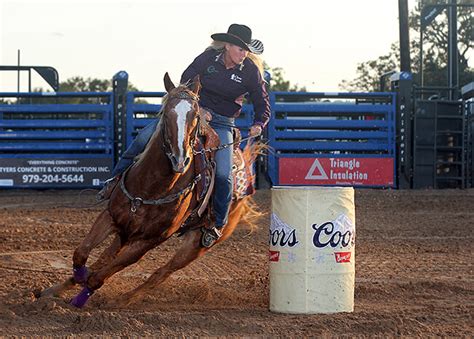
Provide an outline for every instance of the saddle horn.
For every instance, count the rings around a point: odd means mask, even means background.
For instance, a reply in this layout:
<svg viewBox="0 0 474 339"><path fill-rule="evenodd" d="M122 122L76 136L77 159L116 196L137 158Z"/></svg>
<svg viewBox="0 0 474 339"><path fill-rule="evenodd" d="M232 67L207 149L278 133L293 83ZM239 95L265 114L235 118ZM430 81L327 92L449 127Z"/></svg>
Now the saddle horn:
<svg viewBox="0 0 474 339"><path fill-rule="evenodd" d="M190 89L194 94L198 95L200 90L202 86L201 87L200 77L198 73L193 79L193 81L190 87Z"/></svg>

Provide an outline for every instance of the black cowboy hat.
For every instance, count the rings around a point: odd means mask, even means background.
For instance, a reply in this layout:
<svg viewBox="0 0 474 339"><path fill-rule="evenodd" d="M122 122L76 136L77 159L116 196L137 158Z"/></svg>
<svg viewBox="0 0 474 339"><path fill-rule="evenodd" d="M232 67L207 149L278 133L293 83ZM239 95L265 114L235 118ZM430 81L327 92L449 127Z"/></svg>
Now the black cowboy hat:
<svg viewBox="0 0 474 339"><path fill-rule="evenodd" d="M237 24L233 24L229 26L227 33L220 33L212 34L211 37L213 40L231 43L235 45L239 46L255 54L260 54L264 51L263 43L256 39L252 39L252 32L250 28L244 25Z"/></svg>

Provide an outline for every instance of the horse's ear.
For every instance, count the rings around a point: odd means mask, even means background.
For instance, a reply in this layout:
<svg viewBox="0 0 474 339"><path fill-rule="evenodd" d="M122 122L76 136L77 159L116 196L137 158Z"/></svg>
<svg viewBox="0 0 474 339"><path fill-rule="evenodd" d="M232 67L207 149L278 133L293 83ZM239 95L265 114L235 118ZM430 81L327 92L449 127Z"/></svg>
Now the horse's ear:
<svg viewBox="0 0 474 339"><path fill-rule="evenodd" d="M171 80L169 75L167 71L164 76L164 83L166 91L169 92L175 88L175 86Z"/></svg>
<svg viewBox="0 0 474 339"><path fill-rule="evenodd" d="M193 79L193 81L190 87L194 94L198 95L201 88L201 86L200 77L198 73Z"/></svg>

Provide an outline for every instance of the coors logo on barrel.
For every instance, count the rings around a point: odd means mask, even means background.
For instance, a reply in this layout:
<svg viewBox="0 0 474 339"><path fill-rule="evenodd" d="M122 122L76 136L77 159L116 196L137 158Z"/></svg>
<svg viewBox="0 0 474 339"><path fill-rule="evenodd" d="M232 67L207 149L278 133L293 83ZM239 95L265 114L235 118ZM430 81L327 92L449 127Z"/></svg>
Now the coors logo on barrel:
<svg viewBox="0 0 474 339"><path fill-rule="evenodd" d="M333 221L322 223L321 225L313 224L312 227L315 231L313 238L313 245L318 248L323 248L329 246L333 248L340 247L338 248L350 249L354 245L355 237L355 228L352 220L343 214L342 214Z"/></svg>
<svg viewBox="0 0 474 339"><path fill-rule="evenodd" d="M295 246L298 242L296 234L296 230L284 222L274 213L272 213L271 220L269 239L269 243L273 246L279 246L283 247L286 246L291 247Z"/></svg>

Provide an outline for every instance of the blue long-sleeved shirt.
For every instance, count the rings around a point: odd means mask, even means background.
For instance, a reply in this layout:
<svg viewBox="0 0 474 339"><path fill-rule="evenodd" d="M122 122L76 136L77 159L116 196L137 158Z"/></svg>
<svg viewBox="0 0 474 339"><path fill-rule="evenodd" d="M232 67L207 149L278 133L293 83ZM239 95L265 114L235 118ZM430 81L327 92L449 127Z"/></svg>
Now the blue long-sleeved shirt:
<svg viewBox="0 0 474 339"><path fill-rule="evenodd" d="M198 73L201 81L202 88L200 92L200 105L222 115L230 117L237 117L240 113L244 96L248 93L254 108L255 114L254 123L265 127L271 115L269 99L264 82L257 67L252 61L247 58L242 64L229 69L225 67L222 53L218 51L210 49L197 56L194 60L183 73L181 79L181 84L193 79Z"/></svg>

